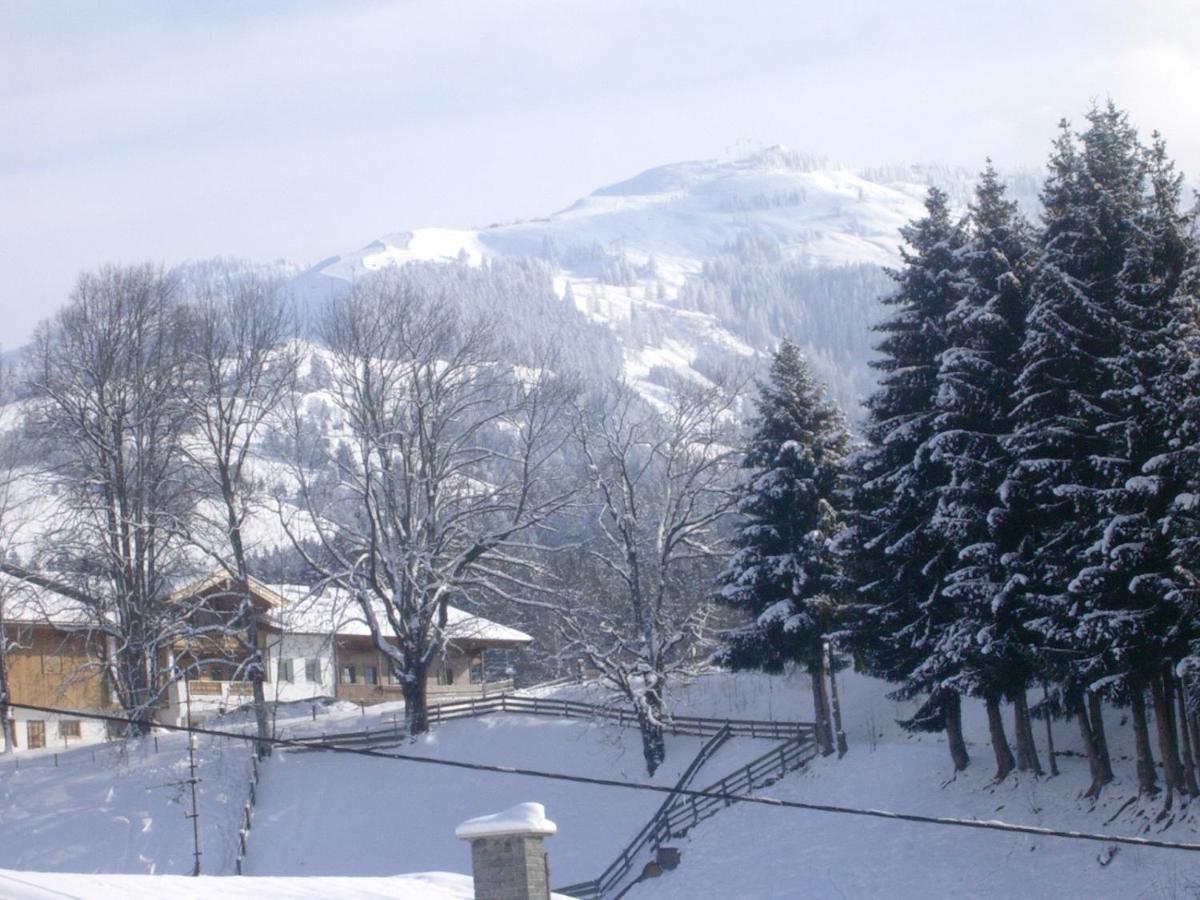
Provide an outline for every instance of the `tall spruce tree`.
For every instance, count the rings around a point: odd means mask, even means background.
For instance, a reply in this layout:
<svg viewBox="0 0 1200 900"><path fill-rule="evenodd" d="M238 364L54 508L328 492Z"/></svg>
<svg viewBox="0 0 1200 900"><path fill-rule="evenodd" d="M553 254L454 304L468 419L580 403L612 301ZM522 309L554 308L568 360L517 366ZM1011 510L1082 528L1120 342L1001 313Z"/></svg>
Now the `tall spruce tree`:
<svg viewBox="0 0 1200 900"><path fill-rule="evenodd" d="M845 489L845 466L850 440L842 414L812 373L797 346L784 339L774 357L768 379L759 385L756 422L743 464L750 474L741 489L739 511L746 520L732 542L738 548L720 577L720 600L755 617L748 624L724 633L725 645L718 658L734 667L779 671L789 663L799 663L810 673L819 741L824 753L833 752L833 737L823 675L825 637L833 628L847 587L834 541L841 526L838 509Z"/></svg>
<svg viewBox="0 0 1200 900"><path fill-rule="evenodd" d="M902 268L892 274L899 287L885 302L895 309L876 329L883 334L873 366L881 373L878 389L867 402L868 418L865 430L869 446L855 456L853 520L847 543L854 564L858 595L855 618L847 633L871 673L900 684L894 696L908 698L929 692L921 708L905 725L917 731L945 728L955 769L964 769L970 761L962 735L959 693L944 682L927 677L920 668L956 620L953 605L941 589L953 558L932 524L938 499L937 488L947 483L946 465L927 443L936 432L938 376L942 356L948 346L947 319L958 305L963 291L962 251L966 237L964 226L952 218L945 193L933 187L926 198L926 215L903 229Z"/></svg>
<svg viewBox="0 0 1200 900"><path fill-rule="evenodd" d="M1087 639L1104 647L1121 693L1132 706L1137 745L1139 788L1144 792L1155 791L1155 770L1149 747L1143 695L1150 689L1164 778L1170 791L1198 792L1188 742L1184 743L1189 764L1185 767L1178 740L1174 694L1179 688L1173 665L1185 656L1189 621L1186 604L1177 603L1182 586L1172 564L1173 500L1187 488L1187 478L1174 459L1179 442L1174 424L1197 390L1189 357L1194 346L1195 298L1186 291L1186 280L1200 262L1192 215L1181 211L1182 179L1167 156L1164 142L1158 135L1145 154L1146 184L1118 280L1115 313L1121 352L1105 361L1113 384L1104 399L1111 420L1100 429L1110 445L1112 484L1102 493L1099 537L1078 580L1081 588L1114 599L1089 620Z"/></svg>
<svg viewBox="0 0 1200 900"><path fill-rule="evenodd" d="M1003 779L1015 766L1032 771L1039 770L1025 695L1034 667L1016 593L1007 590L1002 555L1022 526L997 511L997 492L1011 461L1001 438L1009 432L1009 409L1019 367L1018 358L1027 310L1032 229L1015 204L1006 198L1004 186L990 162L981 177L970 212L970 237L961 255L965 269L964 291L945 323L948 348L941 356L936 403L935 433L927 443L931 456L942 464L947 480L937 491L937 505L932 525L951 553L943 594L955 607L953 624L916 672L929 688L940 684L984 699L997 766L997 779ZM1015 760L1005 734L999 703L1005 698L1013 700L1018 754Z"/></svg>
<svg viewBox="0 0 1200 900"><path fill-rule="evenodd" d="M1161 393L1168 398L1168 451L1146 463L1145 473L1159 482L1157 492L1163 507L1157 530L1168 539L1173 586L1166 598L1178 612L1177 625L1179 636L1188 646L1174 669L1179 677L1180 730L1185 753L1184 764L1200 780L1200 391L1200 264L1195 264L1185 274L1177 291L1178 339L1186 354L1160 382Z"/></svg>
<svg viewBox="0 0 1200 900"><path fill-rule="evenodd" d="M1024 540L1008 560L1032 615L1029 622L1048 649L1042 657L1057 685L1056 704L1077 719L1091 767L1093 796L1113 777L1101 711L1101 692L1113 697L1120 665L1098 626L1105 612L1123 609L1127 598L1079 565L1080 559L1093 559L1103 539L1108 490L1127 473L1127 460L1112 457L1112 443L1102 430L1115 419L1110 392L1116 383L1110 361L1122 352L1117 313L1120 279L1140 205L1143 170L1141 148L1124 114L1111 104L1088 113L1088 128L1076 138L1063 121L1043 192L1044 226L1017 384L1014 429L1007 446L1015 461L1001 492L1010 515L1025 522Z"/></svg>

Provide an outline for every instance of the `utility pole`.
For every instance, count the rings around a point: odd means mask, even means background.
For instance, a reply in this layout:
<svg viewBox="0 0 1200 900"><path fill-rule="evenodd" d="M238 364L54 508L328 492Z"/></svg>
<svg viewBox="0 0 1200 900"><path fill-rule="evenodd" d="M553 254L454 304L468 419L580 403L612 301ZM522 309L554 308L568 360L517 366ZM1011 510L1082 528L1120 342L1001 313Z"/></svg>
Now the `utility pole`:
<svg viewBox="0 0 1200 900"><path fill-rule="evenodd" d="M846 754L848 747L845 733L843 728L839 697L836 679L836 670L832 642L824 641L824 648L829 673L831 702L837 750L839 758Z"/></svg>

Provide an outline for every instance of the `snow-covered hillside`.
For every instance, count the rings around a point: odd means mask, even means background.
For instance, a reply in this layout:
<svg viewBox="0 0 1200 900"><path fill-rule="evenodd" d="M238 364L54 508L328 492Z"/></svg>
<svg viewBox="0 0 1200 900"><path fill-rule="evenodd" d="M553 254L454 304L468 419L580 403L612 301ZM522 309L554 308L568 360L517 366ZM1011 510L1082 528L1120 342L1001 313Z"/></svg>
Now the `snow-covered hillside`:
<svg viewBox="0 0 1200 900"><path fill-rule="evenodd" d="M640 900L676 900L708 896L742 900L787 900L799 896L861 898L1164 898L1196 897L1200 891L1195 852L1136 847L757 806L736 806L702 823L679 843L683 859L678 869L634 888L628 896ZM983 706L973 701L964 705L964 729L973 762L969 769L954 778L943 735L907 734L896 723L916 708L887 699L888 684L848 672L838 678L850 751L844 759L822 758L760 793L780 799L935 816L1004 821L1036 826L1197 843L1200 833L1194 802L1163 813L1163 799L1139 800L1133 774L1131 729L1123 723L1109 732L1119 777L1094 804L1080 796L1090 781L1075 728L1056 721L1054 732L1060 776L1036 778L1014 775L998 786L991 782L994 769ZM807 676L713 675L677 692L677 707L693 713L810 717ZM1045 726L1039 721L1035 736L1045 765Z"/></svg>
<svg viewBox="0 0 1200 900"><path fill-rule="evenodd" d="M666 371L700 377L723 361L752 365L756 355L787 335L807 349L838 397L853 412L868 389L869 326L878 316L877 298L887 286L878 269L898 262L899 228L922 212L922 197L931 183L944 187L961 207L966 204L974 177L967 171L945 166L898 166L856 171L776 146L739 159L694 161L661 166L596 191L547 218L470 229L424 228L387 235L354 252L325 260L293 280L296 292L311 306L346 291L356 279L389 266L420 261L479 266L484 260L537 260L545 266L558 295L618 336L628 377L652 383ZM1013 179L1014 195L1027 207L1034 203L1035 179L1022 173ZM843 283L850 272L857 273L849 287ZM541 323L524 321L523 327L537 329Z"/></svg>

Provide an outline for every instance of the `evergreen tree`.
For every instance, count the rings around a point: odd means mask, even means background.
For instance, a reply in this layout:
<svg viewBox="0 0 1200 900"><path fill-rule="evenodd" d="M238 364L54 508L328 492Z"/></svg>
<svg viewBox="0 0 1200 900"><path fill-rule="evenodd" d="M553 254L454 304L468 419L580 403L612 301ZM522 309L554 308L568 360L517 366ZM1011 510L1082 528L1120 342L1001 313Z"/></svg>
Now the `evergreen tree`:
<svg viewBox="0 0 1200 900"><path fill-rule="evenodd" d="M720 577L720 600L755 617L745 626L725 633L725 646L719 658L734 667L779 671L788 663L800 663L810 673L820 742L824 752L832 752L833 738L823 677L824 641L835 623L837 608L846 588L833 540L840 527L839 498L844 488L845 462L850 440L842 414L813 376L799 349L785 339L775 354L767 382L760 384L754 431L743 464L750 474L741 489L739 510L746 520L733 541L737 550Z"/></svg>
<svg viewBox="0 0 1200 900"><path fill-rule="evenodd" d="M1194 231L1195 217L1181 211L1182 178L1175 169L1159 136L1146 153L1147 184L1119 277L1115 313L1120 339L1120 353L1106 362L1113 385L1104 398L1112 419L1100 430L1110 443L1109 457L1114 460L1112 485L1101 496L1105 514L1097 542L1079 579L1082 587L1116 599L1090 620L1087 638L1104 648L1121 680L1117 683L1133 707L1137 733L1139 786L1145 793L1155 790L1155 770L1150 754L1143 695L1148 687L1153 700L1164 776L1169 789L1197 793L1195 773L1183 764L1174 726L1173 693L1179 688L1172 666L1185 655L1189 624L1186 604L1179 604L1181 585L1173 565L1174 499L1189 486L1185 471L1175 457L1180 444L1178 417L1198 391L1189 357L1196 344L1194 332L1195 297L1188 292L1186 280L1200 262Z"/></svg>
<svg viewBox="0 0 1200 900"><path fill-rule="evenodd" d="M933 526L952 556L942 592L955 608L953 623L916 673L928 689L939 684L985 699L999 780L1018 764L1009 748L999 708L1002 698L1013 699L1020 768L1038 771L1025 695L1033 670L1028 634L1012 591L1007 591L1002 551L1022 525L997 513L997 492L1011 462L1001 439L1009 430L1008 413L1019 367L1017 360L1027 311L1031 230L990 164L982 174L970 212L971 235L961 255L966 275L962 296L946 320L948 349L942 354L936 399L935 433L928 443L931 456L942 464L947 480L938 490Z"/></svg>
<svg viewBox="0 0 1200 900"><path fill-rule="evenodd" d="M1140 146L1124 115L1111 104L1088 114L1089 127L1076 139L1064 121L1050 163L1050 173L1043 191L1044 227L1017 383L1014 431L1007 445L1015 461L1001 492L1011 517L1024 523L1025 534L1019 549L1007 557L1023 602L1033 611L1030 623L1048 647L1044 658L1058 686L1056 705L1076 717L1092 768L1092 795L1113 778L1101 713L1099 688L1112 689L1119 664L1101 635L1098 612L1120 609L1126 598L1079 568L1079 560L1094 554L1102 541L1108 489L1127 474L1128 461L1114 457L1104 427L1115 419L1109 392L1114 386L1114 374L1107 362L1120 354L1121 339L1116 316L1121 274L1139 207L1143 168Z"/></svg>
<svg viewBox="0 0 1200 900"><path fill-rule="evenodd" d="M970 762L961 731L959 693L918 670L956 619L953 606L941 589L952 559L932 523L938 498L936 489L947 483L946 466L928 444L936 429L938 376L941 358L947 347L947 320L961 299L963 278L961 254L965 241L964 226L951 218L946 193L932 187L926 199L926 216L902 229L904 267L892 274L899 287L886 301L895 311L875 329L885 335L877 348L882 357L871 363L881 374L878 390L868 399L867 448L856 456L853 527L848 539L861 600L848 634L872 673L901 684L895 695L904 699L929 691L927 701L907 726L919 730L946 729L955 769L962 769Z"/></svg>

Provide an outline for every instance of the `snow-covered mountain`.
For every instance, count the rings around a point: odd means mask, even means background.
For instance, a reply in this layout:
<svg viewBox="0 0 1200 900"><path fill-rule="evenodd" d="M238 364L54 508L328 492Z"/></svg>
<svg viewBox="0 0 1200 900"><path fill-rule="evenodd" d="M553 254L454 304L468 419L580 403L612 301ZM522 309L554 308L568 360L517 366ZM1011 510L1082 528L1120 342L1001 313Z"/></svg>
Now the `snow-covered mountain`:
<svg viewBox="0 0 1200 900"><path fill-rule="evenodd" d="M446 262L478 268L485 262L536 262L549 274L555 295L610 331L618 342L625 375L652 385L668 372L702 375L732 360L752 361L785 334L805 347L837 397L853 413L869 386L870 325L878 316L878 297L888 284L880 268L898 262L899 228L922 212L922 197L931 183L939 185L964 207L975 177L969 171L943 166L894 166L861 171L837 166L823 159L773 147L740 159L684 162L659 167L598 190L550 217L474 229L424 228L387 235L354 252L328 259L295 278L294 288L310 304L343 292L360 276L396 264ZM1037 181L1027 174L1013 179L1017 199L1032 207ZM538 328L538 322L522 322L521 328Z"/></svg>

